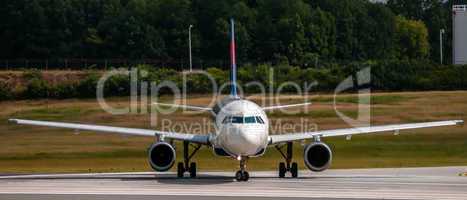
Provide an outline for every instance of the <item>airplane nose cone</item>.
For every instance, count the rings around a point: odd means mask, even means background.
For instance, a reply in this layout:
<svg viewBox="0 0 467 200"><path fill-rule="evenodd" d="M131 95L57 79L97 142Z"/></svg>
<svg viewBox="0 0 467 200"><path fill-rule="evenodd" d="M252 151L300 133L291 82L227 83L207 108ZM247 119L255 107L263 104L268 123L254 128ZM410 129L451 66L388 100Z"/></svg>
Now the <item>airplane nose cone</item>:
<svg viewBox="0 0 467 200"><path fill-rule="evenodd" d="M229 152L233 153L237 155L253 155L257 153L262 146L263 143L261 135L255 133L247 130L239 128L235 128L230 131L230 132L229 136L226 141L226 145L224 145L228 148Z"/></svg>
<svg viewBox="0 0 467 200"><path fill-rule="evenodd" d="M260 144L260 139L259 135L255 134L242 133L240 137L244 144L250 145L254 145L256 146Z"/></svg>

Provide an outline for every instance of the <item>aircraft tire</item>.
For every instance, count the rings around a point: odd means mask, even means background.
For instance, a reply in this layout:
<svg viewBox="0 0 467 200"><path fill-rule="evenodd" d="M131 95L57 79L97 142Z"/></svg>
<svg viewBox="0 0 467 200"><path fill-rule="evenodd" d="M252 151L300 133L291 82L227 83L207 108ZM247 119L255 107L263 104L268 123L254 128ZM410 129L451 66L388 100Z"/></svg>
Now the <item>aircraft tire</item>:
<svg viewBox="0 0 467 200"><path fill-rule="evenodd" d="M279 164L279 178L284 178L285 176L286 170L285 163L281 162Z"/></svg>
<svg viewBox="0 0 467 200"><path fill-rule="evenodd" d="M241 181L243 181L243 175L241 171L237 171L235 175L236 180L240 182Z"/></svg>
<svg viewBox="0 0 467 200"><path fill-rule="evenodd" d="M197 168L196 163L192 162L191 164L190 162L190 169L189 167L190 177L192 178L196 178L197 174Z"/></svg>
<svg viewBox="0 0 467 200"><path fill-rule="evenodd" d="M185 169L184 168L184 164L181 162L180 161L177 165L177 176L178 178L182 178L184 177L184 173Z"/></svg>
<svg viewBox="0 0 467 200"><path fill-rule="evenodd" d="M240 170L236 172L235 177L238 182L244 181L248 181L249 179L249 173L246 171L240 171Z"/></svg>
<svg viewBox="0 0 467 200"><path fill-rule="evenodd" d="M290 172L291 170L291 174L293 178L297 178L298 176L298 164L295 162L293 163L292 164Z"/></svg>
<svg viewBox="0 0 467 200"><path fill-rule="evenodd" d="M249 173L246 171L244 171L243 176L243 181L248 181L250 176L249 177Z"/></svg>

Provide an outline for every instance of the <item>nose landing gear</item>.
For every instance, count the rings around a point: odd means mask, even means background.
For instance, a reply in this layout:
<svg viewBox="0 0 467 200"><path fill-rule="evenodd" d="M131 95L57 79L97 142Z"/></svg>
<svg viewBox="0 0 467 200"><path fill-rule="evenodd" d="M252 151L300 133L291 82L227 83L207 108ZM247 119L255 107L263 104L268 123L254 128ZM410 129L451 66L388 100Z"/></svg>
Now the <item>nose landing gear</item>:
<svg viewBox="0 0 467 200"><path fill-rule="evenodd" d="M248 181L249 179L249 174L245 169L246 165L247 157L242 157L240 161L240 170L236 172L235 179L236 177L236 180L240 182L241 181Z"/></svg>
<svg viewBox="0 0 467 200"><path fill-rule="evenodd" d="M293 151L293 142L288 142L286 145L287 147L287 151L285 155L282 150L282 149L285 145L281 146L276 146L276 149L280 152L284 159L285 159L286 163L282 162L279 163L279 178L284 178L286 173L286 172L290 172L292 178L297 178L298 176L298 164L295 162L292 163Z"/></svg>

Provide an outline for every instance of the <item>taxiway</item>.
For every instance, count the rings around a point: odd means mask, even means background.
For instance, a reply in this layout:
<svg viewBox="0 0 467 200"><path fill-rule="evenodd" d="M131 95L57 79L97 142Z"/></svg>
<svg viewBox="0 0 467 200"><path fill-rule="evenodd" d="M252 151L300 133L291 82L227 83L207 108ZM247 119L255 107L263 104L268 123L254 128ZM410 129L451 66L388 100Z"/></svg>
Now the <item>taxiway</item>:
<svg viewBox="0 0 467 200"><path fill-rule="evenodd" d="M250 172L252 178L247 182L236 182L233 176L235 172L199 172L199 177L195 179L177 179L173 173L115 173L93 174L54 174L32 175L0 175L0 199L4 200L15 199L52 199L92 199L134 199L139 200L152 199L225 199L271 199L288 198L299 199L310 198L321 199L325 198L334 199L467 199L467 177L459 175L467 171L467 167L440 167L438 168L397 168L375 169L329 170L322 173L314 173L307 171L301 171L298 179L287 178L283 179L276 178L276 172Z"/></svg>

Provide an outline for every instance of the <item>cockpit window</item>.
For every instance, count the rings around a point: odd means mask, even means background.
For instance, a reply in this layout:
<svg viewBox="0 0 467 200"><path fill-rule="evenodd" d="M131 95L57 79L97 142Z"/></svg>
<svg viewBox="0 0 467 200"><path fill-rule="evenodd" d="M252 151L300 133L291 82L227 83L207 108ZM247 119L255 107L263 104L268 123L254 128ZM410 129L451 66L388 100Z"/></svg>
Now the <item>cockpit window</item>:
<svg viewBox="0 0 467 200"><path fill-rule="evenodd" d="M256 123L255 117L253 116L249 117L245 117L245 123Z"/></svg>
<svg viewBox="0 0 467 200"><path fill-rule="evenodd" d="M232 117L232 123L240 123L238 124L243 123L244 123L243 118L244 117Z"/></svg>
<svg viewBox="0 0 467 200"><path fill-rule="evenodd" d="M258 123L263 124L264 124L264 122L260 116L256 116L256 119Z"/></svg>
<svg viewBox="0 0 467 200"><path fill-rule="evenodd" d="M241 116L226 116L222 122L223 124L232 123L241 124L245 123L250 124L258 123L260 124L264 124L264 122L261 117L257 116L239 117Z"/></svg>

